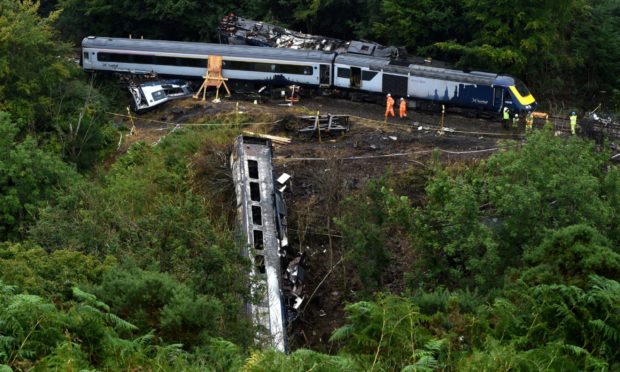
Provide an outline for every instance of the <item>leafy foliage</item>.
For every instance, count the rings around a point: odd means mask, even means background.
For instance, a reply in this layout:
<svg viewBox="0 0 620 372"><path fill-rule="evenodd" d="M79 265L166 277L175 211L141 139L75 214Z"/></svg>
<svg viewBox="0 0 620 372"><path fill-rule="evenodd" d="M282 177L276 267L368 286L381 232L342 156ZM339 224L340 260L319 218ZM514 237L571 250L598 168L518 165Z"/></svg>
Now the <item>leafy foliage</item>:
<svg viewBox="0 0 620 372"><path fill-rule="evenodd" d="M154 149L138 142L100 181L75 183L58 204L46 208L36 225L30 230L32 239L39 244L53 250L65 247L100 256L114 255L127 264L128 269L110 272L97 294L113 305L114 310L138 325L143 332L155 328L157 334L190 347L202 344L211 336L223 337L245 344L250 342L251 330L240 311L248 286L245 262L235 241L229 222L233 219L223 215L216 216L211 208L219 208L193 192L194 172L188 165L206 136L214 137L212 132L204 132L200 135L189 133L170 136ZM229 136L225 135L222 140L229 141Z"/></svg>
<svg viewBox="0 0 620 372"><path fill-rule="evenodd" d="M34 138L28 137L21 142L18 138L18 127L7 113L0 112L0 217L2 221L0 228L0 238L4 240L17 238L23 236L26 228L34 219L38 213L38 209L59 196L58 189L65 187L79 178L74 170L53 153L38 148Z"/></svg>
<svg viewBox="0 0 620 372"><path fill-rule="evenodd" d="M515 73L547 97L561 100L575 91L585 103L619 97L620 4L613 0L488 1L321 0L210 2L207 16L201 1L52 0L42 2L0 0L0 240L0 262L0 370L294 370L335 371L397 370L410 371L451 370L617 370L620 365L620 251L620 170L606 162L609 154L584 141L559 139L543 133L528 136L524 144L510 143L497 154L470 167L431 165L423 197L412 192L407 180L385 179L369 182L364 192L344 201L336 223L343 236L344 258L363 288L360 301L346 306L347 322L331 334L332 356L301 348L288 355L271 350L249 350L255 332L241 310L248 291L247 269L231 227L230 189L221 162L212 162L212 155L223 157L235 131L217 130L174 133L154 147L137 143L113 165L88 178L77 175L99 163L113 137L104 112L110 104L91 79L88 83L70 57L70 47L58 40L54 26L74 42L89 34L187 40L213 40L216 22L229 11L311 32L345 38L364 38L405 46L416 53L449 59L461 67ZM388 285L405 293L374 295ZM404 279L393 274L395 265L407 272Z"/></svg>
<svg viewBox="0 0 620 372"><path fill-rule="evenodd" d="M368 367L390 370L404 367L408 370L429 370L440 367L436 359L437 354L441 350L443 341L434 339L424 326L428 318L421 314L416 306L409 300L392 296L380 296L376 302L360 302L346 306L349 323L334 332L329 341L342 343L341 352L353 355Z"/></svg>
<svg viewBox="0 0 620 372"><path fill-rule="evenodd" d="M598 232L590 227L576 224L554 232L542 242L540 246L525 254L525 259L531 263L531 268L524 272L523 277L525 281L536 284L549 283L564 283L580 287L584 287L590 275L599 275L610 278L620 278L620 254L609 247L610 243Z"/></svg>
<svg viewBox="0 0 620 372"><path fill-rule="evenodd" d="M84 284L97 283L101 280L101 276L115 265L116 261L114 257L108 255L102 263L94 257L73 251L65 250L59 250L48 252L39 247L29 247L18 244L3 243L0 247L0 279L17 287L22 291L58 301L62 301L71 296L71 288L77 285Z"/></svg>
<svg viewBox="0 0 620 372"><path fill-rule="evenodd" d="M398 203L397 199L386 201L386 196L393 196L379 182L371 182L369 186L367 198L363 201L351 198L345 202L346 206L342 209L347 212L335 222L342 232L345 243L349 248L348 259L356 265L358 269L359 277L366 288L370 290L378 288L382 282L382 274L390 262L386 241L387 237L387 225L389 203Z"/></svg>

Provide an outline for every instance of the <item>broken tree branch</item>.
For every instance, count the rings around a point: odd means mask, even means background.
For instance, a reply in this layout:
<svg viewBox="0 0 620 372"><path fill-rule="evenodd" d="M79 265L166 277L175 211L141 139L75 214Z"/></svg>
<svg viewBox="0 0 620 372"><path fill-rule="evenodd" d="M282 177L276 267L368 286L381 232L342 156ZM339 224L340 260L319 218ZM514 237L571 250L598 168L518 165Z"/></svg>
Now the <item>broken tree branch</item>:
<svg viewBox="0 0 620 372"><path fill-rule="evenodd" d="M323 283L332 272L334 268L335 268L343 261L344 257L341 257L339 261L334 264L323 278L316 287L308 299L302 310L302 314L305 310L313 297L316 293L317 291Z"/></svg>

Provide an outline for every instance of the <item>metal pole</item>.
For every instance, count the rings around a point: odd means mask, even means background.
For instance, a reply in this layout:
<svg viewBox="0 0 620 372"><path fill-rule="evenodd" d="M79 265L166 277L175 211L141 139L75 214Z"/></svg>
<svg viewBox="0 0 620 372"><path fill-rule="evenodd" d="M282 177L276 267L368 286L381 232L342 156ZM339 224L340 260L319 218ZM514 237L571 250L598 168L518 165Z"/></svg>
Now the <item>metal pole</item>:
<svg viewBox="0 0 620 372"><path fill-rule="evenodd" d="M236 102L236 118L235 123L237 128L241 127L240 126L239 119L239 102Z"/></svg>
<svg viewBox="0 0 620 372"><path fill-rule="evenodd" d="M445 105L442 105L442 113L441 118L440 129L439 134L442 135L444 134L444 125L445 109Z"/></svg>
<svg viewBox="0 0 620 372"><path fill-rule="evenodd" d="M317 117L316 115L315 125L317 129L317 131L319 142L319 143L323 142L321 141L320 124L320 113L321 112L317 111Z"/></svg>

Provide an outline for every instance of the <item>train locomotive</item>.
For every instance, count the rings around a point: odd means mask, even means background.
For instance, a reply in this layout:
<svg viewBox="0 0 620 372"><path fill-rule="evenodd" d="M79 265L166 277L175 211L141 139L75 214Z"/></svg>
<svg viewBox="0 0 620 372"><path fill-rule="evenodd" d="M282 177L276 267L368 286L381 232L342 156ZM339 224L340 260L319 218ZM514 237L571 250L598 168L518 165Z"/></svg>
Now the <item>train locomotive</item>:
<svg viewBox="0 0 620 372"><path fill-rule="evenodd" d="M116 38L89 36L82 40L81 64L84 70L139 74L153 73L157 75L203 79L209 55L222 56L222 74L234 86L265 85L277 86L298 85L319 90L338 90L352 94L361 93L382 96L389 93L396 97L404 97L422 105L430 105L462 108L487 113L500 113L505 106L515 113L535 110L538 104L525 85L517 79L510 76L478 71L464 71L373 56L370 50L375 45L359 43L356 53L341 53L311 50L287 49L236 45Z"/></svg>

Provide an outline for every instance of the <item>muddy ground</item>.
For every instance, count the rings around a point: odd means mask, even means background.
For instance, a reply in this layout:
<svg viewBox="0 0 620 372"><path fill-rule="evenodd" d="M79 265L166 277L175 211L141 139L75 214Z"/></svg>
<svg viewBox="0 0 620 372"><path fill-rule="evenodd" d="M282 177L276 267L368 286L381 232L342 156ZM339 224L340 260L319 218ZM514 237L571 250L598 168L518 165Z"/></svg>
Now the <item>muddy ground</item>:
<svg viewBox="0 0 620 372"><path fill-rule="evenodd" d="M333 331L345 322L344 307L348 302L359 300L360 284L353 279L354 265L341 261L343 249L339 232L334 228L332 219L338 215L338 202L346 197L355 195L369 180L378 178L388 173L413 172L424 169L434 149L442 149L441 162L474 161L491 155L502 141L521 138L522 128L504 130L498 122L466 117L449 113L444 118L444 134L437 133L441 123L441 114L433 113L410 112L407 119L391 118L384 124L383 106L321 97L304 100L291 108L278 102L264 102L255 105L250 101L224 99L221 103L199 102L189 99L171 102L152 112L134 118L135 134L124 138L119 148L119 154L131 143L139 140L154 144L172 131L186 128L185 124L221 123L252 122L243 129L291 138L292 142L287 145L274 145L274 162L276 177L285 172L292 176L290 186L284 195L289 213L289 236L291 246L306 256L306 268L304 282L305 299L298 319L290 334L291 349L303 347L330 353L331 345L327 340ZM350 130L342 135L323 135L320 143L317 137L298 136L296 130L305 125L294 120L297 115L307 115L318 111L324 114L350 115ZM387 290L398 293L403 289L403 275L412 259L404 246L396 244L392 247L395 260L392 270L385 277ZM423 180L418 184L413 184L407 193L412 196L423 197ZM117 116L116 120L121 125L131 127L129 117Z"/></svg>

